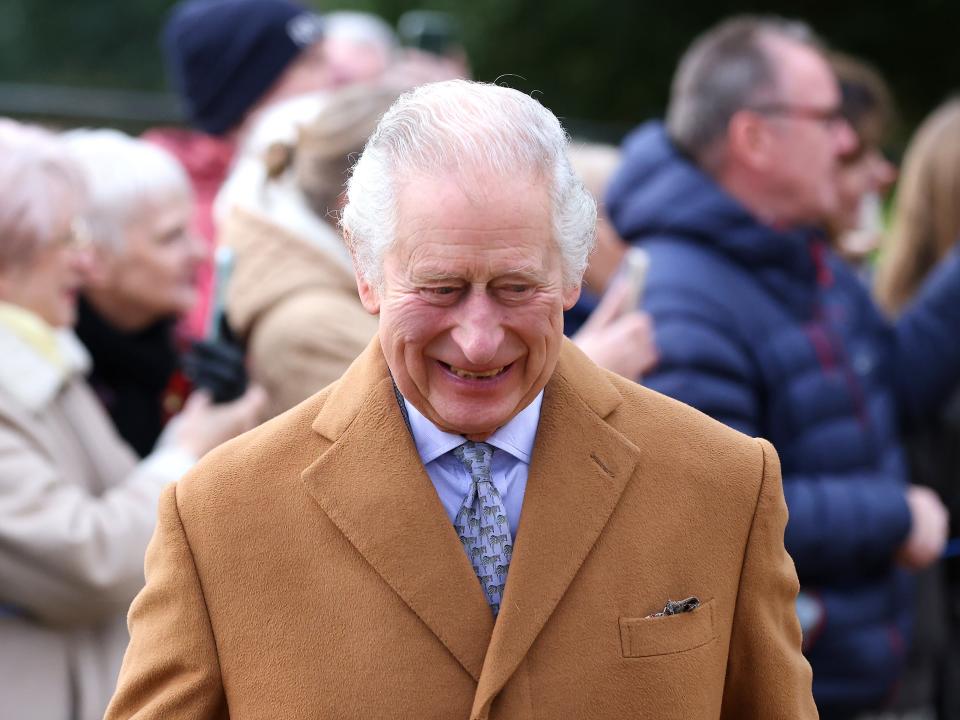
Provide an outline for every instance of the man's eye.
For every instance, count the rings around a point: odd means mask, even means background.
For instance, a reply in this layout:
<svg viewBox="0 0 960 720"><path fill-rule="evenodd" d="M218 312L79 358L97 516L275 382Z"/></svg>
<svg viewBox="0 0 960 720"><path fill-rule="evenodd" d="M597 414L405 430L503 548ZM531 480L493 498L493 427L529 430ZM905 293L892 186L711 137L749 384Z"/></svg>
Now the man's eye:
<svg viewBox="0 0 960 720"><path fill-rule="evenodd" d="M523 284L509 284L500 287L500 292L510 297L521 297L530 294L533 289L533 285Z"/></svg>
<svg viewBox="0 0 960 720"><path fill-rule="evenodd" d="M422 296L429 300L438 301L451 301L455 298L460 289L455 286L438 286L436 287L427 287L421 288L420 292Z"/></svg>

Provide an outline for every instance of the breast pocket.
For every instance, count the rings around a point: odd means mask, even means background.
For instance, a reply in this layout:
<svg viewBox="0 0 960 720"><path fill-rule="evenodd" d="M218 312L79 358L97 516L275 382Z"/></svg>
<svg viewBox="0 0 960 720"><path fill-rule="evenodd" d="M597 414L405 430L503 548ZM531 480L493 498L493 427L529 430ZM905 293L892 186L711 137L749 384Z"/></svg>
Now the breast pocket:
<svg viewBox="0 0 960 720"><path fill-rule="evenodd" d="M621 617L619 621L622 655L628 658L640 658L667 655L688 651L710 643L716 637L714 625L714 600L709 600L692 611L668 616L636 618Z"/></svg>

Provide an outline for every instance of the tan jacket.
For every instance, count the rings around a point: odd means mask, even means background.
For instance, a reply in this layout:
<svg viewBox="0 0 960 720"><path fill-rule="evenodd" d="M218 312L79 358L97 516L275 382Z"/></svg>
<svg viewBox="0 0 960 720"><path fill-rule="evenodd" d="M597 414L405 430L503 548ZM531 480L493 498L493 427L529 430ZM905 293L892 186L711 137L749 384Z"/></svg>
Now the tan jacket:
<svg viewBox="0 0 960 720"><path fill-rule="evenodd" d="M158 530L147 554L147 585L130 610L131 641L108 719L131 718L496 718L504 720L590 718L672 720L807 720L817 717L794 608L798 585L792 562L782 546L786 515L776 455L767 442L748 439L690 408L598 369L568 342L546 391L506 591L496 624L468 559L417 454L401 416L379 345L375 340L341 380L295 409L214 452L183 481L163 494ZM695 612L655 618L666 602L694 595L703 603Z"/></svg>
<svg viewBox="0 0 960 720"><path fill-rule="evenodd" d="M113 690L128 635L122 620L132 598L143 585L143 556L154 527L157 500L162 487L187 466L177 466L170 454L159 453L138 466L134 453L124 444L78 371L67 377L5 327L0 324L0 717L31 720L100 719ZM78 340L67 334L61 336L62 345L79 372L88 360Z"/></svg>
<svg viewBox="0 0 960 720"><path fill-rule="evenodd" d="M350 364L364 349L377 330L377 318L367 313L360 304L354 276L344 263L283 228L245 210L233 209L221 231L221 241L236 252L235 270L229 286L226 304L229 323L247 341L252 377L264 386L269 398L265 419L290 408L339 378ZM333 228L325 226L325 232L334 233Z"/></svg>

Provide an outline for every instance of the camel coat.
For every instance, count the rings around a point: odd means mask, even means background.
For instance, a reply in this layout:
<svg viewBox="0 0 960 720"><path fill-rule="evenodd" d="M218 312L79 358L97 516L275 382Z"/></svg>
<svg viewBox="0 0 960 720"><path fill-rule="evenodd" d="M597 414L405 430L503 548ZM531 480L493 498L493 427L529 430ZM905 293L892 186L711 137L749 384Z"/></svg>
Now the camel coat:
<svg viewBox="0 0 960 720"><path fill-rule="evenodd" d="M234 208L221 230L221 241L235 251L235 269L228 290L226 305L229 324L246 342L252 378L266 389L268 400L263 419L270 418L292 407L336 380L365 348L377 330L378 319L366 312L360 302L354 275L347 262L285 228L252 212ZM313 221L299 229L306 235L325 233L326 244L342 243L332 227L319 221Z"/></svg>
<svg viewBox="0 0 960 720"><path fill-rule="evenodd" d="M65 374L0 323L0 718L39 720L90 720L101 718L114 689L127 639L124 617L130 603L143 584L143 557L155 524L157 500L164 485L189 468L190 460L171 450L161 450L138 465L134 452L122 441L82 376L89 357L72 333L59 333L60 349L72 370Z"/></svg>
<svg viewBox="0 0 960 720"><path fill-rule="evenodd" d="M502 608L496 623L461 544L425 471L400 413L379 343L374 341L340 381L284 415L215 451L162 499L158 529L147 555L147 584L130 611L131 640L108 718L366 718L467 719L648 718L652 720L807 720L817 717L794 608L798 585L792 562L782 546L786 516L776 455L768 443L747 438L684 405L600 370L566 340L557 370L547 386ZM694 612L653 618L666 602L692 596L702 602Z"/></svg>

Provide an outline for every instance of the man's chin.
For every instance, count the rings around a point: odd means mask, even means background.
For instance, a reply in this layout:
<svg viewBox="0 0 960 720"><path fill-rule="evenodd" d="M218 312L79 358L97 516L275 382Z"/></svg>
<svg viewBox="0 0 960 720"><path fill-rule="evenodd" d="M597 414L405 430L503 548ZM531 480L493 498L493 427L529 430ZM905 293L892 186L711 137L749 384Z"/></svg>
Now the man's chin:
<svg viewBox="0 0 960 720"><path fill-rule="evenodd" d="M431 408L431 412L425 414L433 423L446 432L462 435L473 441L483 441L508 422L522 408L518 408L513 412L492 412L489 405L478 402L476 408L460 406L456 408Z"/></svg>
<svg viewBox="0 0 960 720"><path fill-rule="evenodd" d="M486 439L509 421L509 415L502 418L478 423L476 417L468 418L455 417L447 419L442 417L434 423L446 432L462 435L469 440L482 441Z"/></svg>

